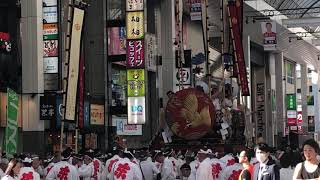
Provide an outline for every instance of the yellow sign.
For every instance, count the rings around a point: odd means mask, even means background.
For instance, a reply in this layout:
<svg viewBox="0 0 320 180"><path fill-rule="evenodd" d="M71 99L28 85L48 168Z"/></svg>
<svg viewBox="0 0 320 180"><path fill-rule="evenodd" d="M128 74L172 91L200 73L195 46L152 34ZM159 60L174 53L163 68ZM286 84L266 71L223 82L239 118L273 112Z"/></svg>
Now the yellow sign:
<svg viewBox="0 0 320 180"><path fill-rule="evenodd" d="M90 124L93 125L104 125L104 105L92 104L91 103L90 110Z"/></svg>
<svg viewBox="0 0 320 180"><path fill-rule="evenodd" d="M143 39L144 37L144 15L143 11L138 11L140 12L128 12L127 15L126 23L127 31L127 39Z"/></svg>

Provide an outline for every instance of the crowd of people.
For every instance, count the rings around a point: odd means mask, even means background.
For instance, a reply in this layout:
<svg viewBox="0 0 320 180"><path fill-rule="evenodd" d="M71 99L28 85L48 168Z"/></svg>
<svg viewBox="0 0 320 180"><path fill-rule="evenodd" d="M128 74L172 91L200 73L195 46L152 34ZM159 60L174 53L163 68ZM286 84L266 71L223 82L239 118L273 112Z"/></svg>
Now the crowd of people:
<svg viewBox="0 0 320 180"><path fill-rule="evenodd" d="M69 147L62 152L57 152L53 155L43 159L36 155L20 154L10 158L3 154L0 160L0 172L1 180L40 180L40 179L53 180L159 180L256 180L318 179L320 175L320 170L318 153L320 149L318 143L311 139L304 142L302 151L296 151L287 147L281 150L275 151L265 143L258 143L254 149L245 149L235 154L231 148L225 148L223 154L214 151L207 146L204 146L197 151L185 150L184 152L168 148L161 151L159 150L150 151L146 148L130 151L119 146L114 147L110 153L104 155L96 151L89 150L80 154L73 153Z"/></svg>

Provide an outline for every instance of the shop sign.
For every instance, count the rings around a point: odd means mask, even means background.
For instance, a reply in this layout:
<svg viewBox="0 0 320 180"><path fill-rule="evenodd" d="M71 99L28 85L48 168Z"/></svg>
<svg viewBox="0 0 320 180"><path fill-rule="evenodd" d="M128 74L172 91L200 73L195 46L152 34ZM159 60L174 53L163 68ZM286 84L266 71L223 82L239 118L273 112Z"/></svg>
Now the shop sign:
<svg viewBox="0 0 320 180"><path fill-rule="evenodd" d="M296 102L296 95L294 94L287 94L287 110L296 110L297 107Z"/></svg>
<svg viewBox="0 0 320 180"><path fill-rule="evenodd" d="M45 73L44 76L44 90L45 90L51 91L58 90L59 84L59 74L55 73L57 74L49 74Z"/></svg>
<svg viewBox="0 0 320 180"><path fill-rule="evenodd" d="M84 127L89 127L90 123L90 103L87 101L85 101L84 104Z"/></svg>
<svg viewBox="0 0 320 180"><path fill-rule="evenodd" d="M90 107L90 124L93 125L104 125L104 105L95 104L91 104Z"/></svg>
<svg viewBox="0 0 320 180"><path fill-rule="evenodd" d="M277 42L276 24L275 22L269 21L267 22L261 22L262 33L263 37L264 50L267 51L271 51L276 50Z"/></svg>
<svg viewBox="0 0 320 180"><path fill-rule="evenodd" d="M242 96L249 96L250 94L248 84L247 72L245 63L244 54L242 43L242 37L240 33L241 32L241 28L242 22L238 20L242 18L239 17L238 9L239 10L236 4L237 3L231 3L228 5L229 11L229 18L231 29L231 34L234 40L234 45L236 61L238 68L238 72L239 76L238 77L240 84L241 92Z"/></svg>
<svg viewBox="0 0 320 180"><path fill-rule="evenodd" d="M257 124L257 137L265 137L265 88L264 83L257 83L256 96L257 94L256 101L256 108L257 114L256 112Z"/></svg>
<svg viewBox="0 0 320 180"><path fill-rule="evenodd" d="M191 84L191 72L190 68L176 68L175 71L175 85L179 85L179 84L183 85L187 85Z"/></svg>
<svg viewBox="0 0 320 180"><path fill-rule="evenodd" d="M57 0L43 0L43 5L44 7L51 6L57 6Z"/></svg>
<svg viewBox="0 0 320 180"><path fill-rule="evenodd" d="M10 37L9 33L1 32L0 33L0 52L8 53L11 52L11 46Z"/></svg>
<svg viewBox="0 0 320 180"><path fill-rule="evenodd" d="M117 129L116 131L117 135L131 136L136 135L142 135L142 125L132 124L133 125L128 125L127 122L127 118L117 118L113 120L114 122L115 120Z"/></svg>
<svg viewBox="0 0 320 180"><path fill-rule="evenodd" d="M144 96L145 94L145 82L144 69L128 69L127 72L127 77L128 91L128 95L129 97L136 96Z"/></svg>
<svg viewBox="0 0 320 180"><path fill-rule="evenodd" d="M47 57L53 57L58 56L58 40L45 40L44 42L43 40L44 50L44 55L42 56Z"/></svg>
<svg viewBox="0 0 320 180"><path fill-rule="evenodd" d="M58 25L56 24L43 24L43 39L46 40L58 39Z"/></svg>
<svg viewBox="0 0 320 180"><path fill-rule="evenodd" d="M16 153L17 153L18 133L18 123L17 119L18 115L18 108L19 98L16 92L9 88L7 90L7 125L5 131L5 147L6 153L12 155Z"/></svg>
<svg viewBox="0 0 320 180"><path fill-rule="evenodd" d="M155 72L157 67L156 60L156 36L153 34L146 34L145 38L146 50L146 67L148 70L153 71Z"/></svg>
<svg viewBox="0 0 320 180"><path fill-rule="evenodd" d="M143 39L144 37L144 15L143 11L138 11L140 12L128 12L126 17L127 29L127 39Z"/></svg>
<svg viewBox="0 0 320 180"><path fill-rule="evenodd" d="M0 91L0 127L6 127L7 123L6 111L7 107L7 93L1 93ZM22 127L22 110L23 112L22 105L22 99L21 95L17 95L19 96L18 115L18 127Z"/></svg>
<svg viewBox="0 0 320 180"><path fill-rule="evenodd" d="M109 28L108 29L108 55L117 55L126 54L126 28L124 27L111 27Z"/></svg>
<svg viewBox="0 0 320 180"><path fill-rule="evenodd" d="M54 120L56 116L55 114L56 112L56 96L49 95L45 95L40 97L40 120Z"/></svg>
<svg viewBox="0 0 320 180"><path fill-rule="evenodd" d="M297 114L296 110L288 110L287 113L288 126L295 126L297 125L296 121L297 123Z"/></svg>
<svg viewBox="0 0 320 180"><path fill-rule="evenodd" d="M144 8L144 0L126 0L126 11L142 11Z"/></svg>
<svg viewBox="0 0 320 180"><path fill-rule="evenodd" d="M302 111L297 111L297 122L298 124L302 124L303 122L302 115Z"/></svg>
<svg viewBox="0 0 320 180"><path fill-rule="evenodd" d="M128 40L127 43L127 67L128 69L133 68L144 68L145 64L144 49L144 40Z"/></svg>
<svg viewBox="0 0 320 180"><path fill-rule="evenodd" d="M128 97L128 124L145 124L146 117L145 112L145 97Z"/></svg>
<svg viewBox="0 0 320 180"><path fill-rule="evenodd" d="M45 59L44 57L43 70L44 68L44 73L58 73L58 57L46 57Z"/></svg>
<svg viewBox="0 0 320 180"><path fill-rule="evenodd" d="M44 24L51 23L57 23L58 21L58 13L56 5L55 7L43 7L43 22Z"/></svg>
<svg viewBox="0 0 320 180"><path fill-rule="evenodd" d="M197 21L202 20L202 15L201 4L201 0L192 0L190 8L190 13L191 21Z"/></svg>
<svg viewBox="0 0 320 180"><path fill-rule="evenodd" d="M69 70L68 75L68 81L67 86L66 97L65 120L68 120L73 121L77 118L75 116L76 112L77 92L78 83L79 65L80 53L81 35L83 23L84 14L84 10L78 8L74 8L73 17L72 32L71 30L72 36L70 46Z"/></svg>
<svg viewBox="0 0 320 180"><path fill-rule="evenodd" d="M57 97L56 95L56 114L55 112L56 116L56 127L57 129L61 128L62 114L63 116L62 112L63 114L63 103L62 96L58 95ZM68 127L68 123L66 121L64 124L64 128L67 128Z"/></svg>

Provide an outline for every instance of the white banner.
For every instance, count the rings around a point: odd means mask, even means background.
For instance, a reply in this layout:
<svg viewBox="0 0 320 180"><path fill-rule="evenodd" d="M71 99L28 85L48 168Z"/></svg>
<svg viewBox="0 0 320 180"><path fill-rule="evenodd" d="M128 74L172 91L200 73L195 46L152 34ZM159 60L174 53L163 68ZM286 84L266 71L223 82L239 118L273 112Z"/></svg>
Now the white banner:
<svg viewBox="0 0 320 180"><path fill-rule="evenodd" d="M84 10L76 8L74 8L73 22L72 27L72 33L70 45L70 49L69 70L68 76L67 91L66 102L65 115L65 119L68 120L75 120L76 108L77 92L79 65L80 49L82 28L84 15Z"/></svg>
<svg viewBox="0 0 320 180"><path fill-rule="evenodd" d="M264 46L264 50L267 51L272 51L276 50L277 42L277 37L276 24L277 23L269 21L271 22L261 22L262 33L264 41L263 42Z"/></svg>
<svg viewBox="0 0 320 180"><path fill-rule="evenodd" d="M145 114L145 97L128 97L128 124L145 124L146 115Z"/></svg>
<svg viewBox="0 0 320 180"><path fill-rule="evenodd" d="M45 59L44 57L43 70L44 68L44 73L58 73L58 57L46 57Z"/></svg>
<svg viewBox="0 0 320 180"><path fill-rule="evenodd" d="M126 11L142 11L144 8L144 3L143 1L145 0L126 0Z"/></svg>
<svg viewBox="0 0 320 180"><path fill-rule="evenodd" d="M113 122L115 122L117 129L116 131L117 135L123 135L127 136L138 135L142 135L142 125L128 125L127 122L127 118L121 117L115 117L113 120Z"/></svg>

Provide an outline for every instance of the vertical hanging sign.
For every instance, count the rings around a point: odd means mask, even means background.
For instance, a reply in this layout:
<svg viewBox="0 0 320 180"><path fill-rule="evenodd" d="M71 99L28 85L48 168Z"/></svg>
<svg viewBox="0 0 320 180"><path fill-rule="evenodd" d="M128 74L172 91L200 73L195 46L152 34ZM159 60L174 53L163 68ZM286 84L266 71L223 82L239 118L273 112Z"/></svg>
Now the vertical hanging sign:
<svg viewBox="0 0 320 180"><path fill-rule="evenodd" d="M5 141L6 153L9 154L13 155L14 154L17 152L18 130L18 124L17 120L18 112L17 114L18 109L18 105L19 99L18 101L18 96L15 91L11 90L13 89L8 88L7 91L7 124L5 134Z"/></svg>
<svg viewBox="0 0 320 180"><path fill-rule="evenodd" d="M144 28L144 0L126 0L126 8L127 12L126 16L127 40L127 72L128 94L128 110L127 108L128 116L128 124L145 124L145 86L145 56L144 54L145 50L144 39L145 35Z"/></svg>

